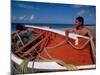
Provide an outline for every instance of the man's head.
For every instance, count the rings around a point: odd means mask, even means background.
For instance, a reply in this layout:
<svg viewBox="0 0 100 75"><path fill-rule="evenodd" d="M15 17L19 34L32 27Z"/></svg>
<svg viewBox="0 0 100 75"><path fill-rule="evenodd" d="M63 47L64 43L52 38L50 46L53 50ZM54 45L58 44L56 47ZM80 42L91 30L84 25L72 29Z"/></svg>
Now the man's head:
<svg viewBox="0 0 100 75"><path fill-rule="evenodd" d="M83 26L84 24L84 18L80 16L76 18L75 23L76 27Z"/></svg>

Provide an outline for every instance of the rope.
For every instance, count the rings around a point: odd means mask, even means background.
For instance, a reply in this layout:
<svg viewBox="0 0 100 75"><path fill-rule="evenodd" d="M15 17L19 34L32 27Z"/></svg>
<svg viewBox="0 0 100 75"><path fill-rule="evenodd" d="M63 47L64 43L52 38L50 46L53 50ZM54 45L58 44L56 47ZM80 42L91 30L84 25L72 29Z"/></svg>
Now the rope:
<svg viewBox="0 0 100 75"><path fill-rule="evenodd" d="M67 64L62 61L58 59L54 60L54 61L63 66L67 68L66 69L70 71L71 70L78 70L78 68L73 64Z"/></svg>
<svg viewBox="0 0 100 75"><path fill-rule="evenodd" d="M33 57L30 58L25 60L21 63L20 68L19 68L21 73L25 73L29 70L27 68L28 63L32 58ZM32 72L34 72L34 68L33 70L34 66L34 62L33 60L32 69L33 69ZM39 51L38 53L36 49L34 49L36 53L40 54L39 53ZM34 60L35 60L35 59L34 58Z"/></svg>
<svg viewBox="0 0 100 75"><path fill-rule="evenodd" d="M90 38L90 42L92 50L93 58L95 64L96 62L96 51L94 43L92 39L93 38Z"/></svg>
<svg viewBox="0 0 100 75"><path fill-rule="evenodd" d="M47 58L40 56L39 57L44 60L49 60ZM39 61L41 61L40 59Z"/></svg>
<svg viewBox="0 0 100 75"><path fill-rule="evenodd" d="M93 41L91 37L90 39L90 43L92 48L93 55L96 56L95 46Z"/></svg>
<svg viewBox="0 0 100 75"><path fill-rule="evenodd" d="M22 73L26 73L28 71L27 67L29 60L25 60L20 64L19 69L19 71ZM18 35L19 40L24 47L24 44L21 38L17 32L16 31L17 37Z"/></svg>
<svg viewBox="0 0 100 75"><path fill-rule="evenodd" d="M72 64L67 64L60 60L54 60L54 59L48 52L46 48L44 48L44 50L48 56L52 61L54 61L63 66L67 68L66 69L70 71L71 70L78 70L76 66ZM39 55L39 57L43 59L44 60L49 61L51 61L46 58ZM59 45L56 45L58 46L62 44L61 42ZM63 42L64 44L64 41ZM55 47L56 47L57 46L55 46Z"/></svg>
<svg viewBox="0 0 100 75"><path fill-rule="evenodd" d="M65 40L55 45L50 47L45 47L48 49L50 49L58 47L67 42Z"/></svg>
<svg viewBox="0 0 100 75"><path fill-rule="evenodd" d="M25 60L20 64L19 69L21 73L26 73L28 71L27 67L29 60Z"/></svg>
<svg viewBox="0 0 100 75"><path fill-rule="evenodd" d="M44 50L50 59L54 59L52 57L48 52L46 48L44 48Z"/></svg>
<svg viewBox="0 0 100 75"><path fill-rule="evenodd" d="M60 60L55 60L58 64L62 65L68 69L66 70L78 70L78 69L75 65L71 64L67 64ZM50 49L55 48L67 42L65 41L67 40L65 40L61 42L54 46L50 47L48 47L44 48L44 50L50 59L51 58L53 61L53 57L48 53L47 49ZM88 40L80 47L75 47L69 40L68 42L72 47L79 50L80 49L82 49L89 43L90 39L86 39ZM47 60L46 58L42 57L40 58Z"/></svg>
<svg viewBox="0 0 100 75"><path fill-rule="evenodd" d="M69 40L68 42L72 47L78 50L82 49L88 44L90 40L88 40L80 47L78 47L74 46Z"/></svg>
<svg viewBox="0 0 100 75"><path fill-rule="evenodd" d="M42 57L45 61L46 62L52 62L52 61L57 63L62 66L66 67L66 69L70 71L73 70L78 70L77 66L76 66L73 64L67 64L62 61L58 59L51 59L53 60L45 59L45 58L41 56L41 59ZM43 60L39 60L41 62L45 62Z"/></svg>
<svg viewBox="0 0 100 75"><path fill-rule="evenodd" d="M43 59L43 60L47 60L47 58L41 56L39 52L35 49L35 52L39 54L38 55L37 57L39 57ZM48 57L52 59L52 58L49 53L45 50L46 54L47 52ZM36 58L36 60L37 60L37 59Z"/></svg>
<svg viewBox="0 0 100 75"><path fill-rule="evenodd" d="M24 46L24 44L21 38L17 32L16 33L22 45Z"/></svg>
<svg viewBox="0 0 100 75"><path fill-rule="evenodd" d="M72 47L78 50L82 49L88 44L90 40L87 40L81 47L77 47L73 45L70 41L67 41ZM54 46L48 47L46 47L46 49L50 49L58 47L67 42L66 41L66 40L63 41Z"/></svg>
<svg viewBox="0 0 100 75"><path fill-rule="evenodd" d="M50 58L52 59L50 60L47 59L47 58L40 56L40 55L39 53L38 57L42 58L42 59L47 61L51 61L51 60L56 62L61 65L62 65L68 69L66 70L78 70L76 66L72 64L65 64L63 61L59 60L53 60L55 59L51 57L51 56L46 49L47 48L44 49L47 54L49 57ZM28 70L25 69L24 71L26 72ZM22 64L22 68L23 68L23 63ZM24 61L24 62L28 62L26 61L28 60ZM28 65L26 64L24 64L24 65ZM36 51L38 54L37 50ZM41 61L40 59L39 61ZM33 66L32 67L33 69ZM24 66L24 68L25 68L25 67ZM23 71L24 70L22 70L22 71Z"/></svg>
<svg viewBox="0 0 100 75"><path fill-rule="evenodd" d="M19 73L26 73L27 71L27 65L29 60L25 60L19 65L19 69L18 70L13 66L15 70ZM17 31L16 34L18 36L19 40L17 44L17 46L20 41L21 43L24 47L24 44L19 34L18 33Z"/></svg>

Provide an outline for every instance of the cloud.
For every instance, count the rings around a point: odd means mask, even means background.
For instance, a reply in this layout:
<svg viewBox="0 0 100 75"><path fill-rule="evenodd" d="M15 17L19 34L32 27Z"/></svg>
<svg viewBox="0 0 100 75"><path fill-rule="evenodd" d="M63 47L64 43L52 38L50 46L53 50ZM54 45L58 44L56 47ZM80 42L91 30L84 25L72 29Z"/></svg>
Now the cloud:
<svg viewBox="0 0 100 75"><path fill-rule="evenodd" d="M18 5L17 3L18 6L22 8L33 9L37 10L41 8L37 7L36 7L29 5L19 3Z"/></svg>
<svg viewBox="0 0 100 75"><path fill-rule="evenodd" d="M33 21L35 19L35 15L33 14L29 16L25 15L19 16L13 16L12 19L14 21L18 20L19 21Z"/></svg>
<svg viewBox="0 0 100 75"><path fill-rule="evenodd" d="M19 20L24 20L26 16L21 16L20 15Z"/></svg>
<svg viewBox="0 0 100 75"><path fill-rule="evenodd" d="M81 10L76 14L79 16L80 16L86 13L86 10Z"/></svg>
<svg viewBox="0 0 100 75"><path fill-rule="evenodd" d="M76 13L77 16L88 15L90 17L91 17L95 16L95 12L89 10L85 10L83 9Z"/></svg>
<svg viewBox="0 0 100 75"><path fill-rule="evenodd" d="M31 15L30 18L30 20L34 20L35 16L33 15Z"/></svg>

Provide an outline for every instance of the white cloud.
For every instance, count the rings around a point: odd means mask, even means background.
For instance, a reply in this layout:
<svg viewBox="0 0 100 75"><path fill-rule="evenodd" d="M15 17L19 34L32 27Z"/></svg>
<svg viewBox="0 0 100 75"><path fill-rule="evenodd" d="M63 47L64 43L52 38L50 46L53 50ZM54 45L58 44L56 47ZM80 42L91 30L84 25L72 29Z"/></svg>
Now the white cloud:
<svg viewBox="0 0 100 75"><path fill-rule="evenodd" d="M27 20L25 21L30 21L34 20L35 17L33 13L32 15L28 16L27 15L17 16L12 16L12 20L15 21L16 20L23 21Z"/></svg>
<svg viewBox="0 0 100 75"><path fill-rule="evenodd" d="M79 16L80 16L86 13L86 11L85 10L81 10L76 14Z"/></svg>
<svg viewBox="0 0 100 75"><path fill-rule="evenodd" d="M19 20L24 20L26 16L21 16L20 15Z"/></svg>
<svg viewBox="0 0 100 75"><path fill-rule="evenodd" d="M30 20L34 20L35 16L33 15L31 15L30 18Z"/></svg>
<svg viewBox="0 0 100 75"><path fill-rule="evenodd" d="M83 10L81 10L75 14L79 16L80 16L84 14L89 15L91 17L96 15L95 11L82 9Z"/></svg>

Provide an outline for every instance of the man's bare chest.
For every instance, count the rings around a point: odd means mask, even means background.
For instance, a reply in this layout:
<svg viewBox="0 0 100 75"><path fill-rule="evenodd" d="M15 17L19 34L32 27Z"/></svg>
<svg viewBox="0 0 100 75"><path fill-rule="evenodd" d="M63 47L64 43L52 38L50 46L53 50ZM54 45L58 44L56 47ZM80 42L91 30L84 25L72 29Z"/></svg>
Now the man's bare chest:
<svg viewBox="0 0 100 75"><path fill-rule="evenodd" d="M84 29L80 30L73 30L74 33L82 35L87 35L87 31Z"/></svg>

